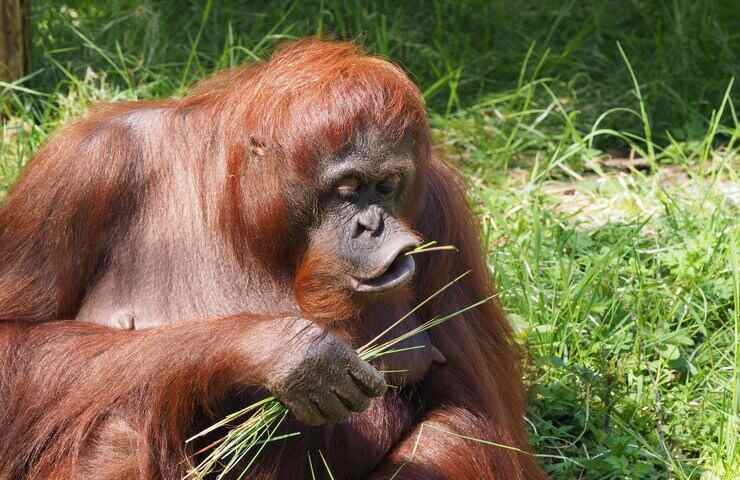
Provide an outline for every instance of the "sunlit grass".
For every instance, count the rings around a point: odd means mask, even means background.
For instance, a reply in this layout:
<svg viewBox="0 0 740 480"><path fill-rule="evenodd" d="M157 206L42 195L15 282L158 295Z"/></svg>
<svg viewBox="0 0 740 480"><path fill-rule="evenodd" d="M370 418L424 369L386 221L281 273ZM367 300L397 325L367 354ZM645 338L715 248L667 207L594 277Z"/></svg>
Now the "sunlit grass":
<svg viewBox="0 0 740 480"><path fill-rule="evenodd" d="M528 419L531 440L553 479L634 478L728 480L740 477L740 325L739 124L736 109L737 36L727 30L731 2L638 2L612 13L608 2L536 2L527 16L489 2L460 2L385 3L376 10L358 3L327 0L317 3L284 1L266 11L222 1L160 9L147 1L132 7L118 1L51 9L38 2L34 67L27 80L0 83L0 200L33 153L49 134L96 102L182 95L186 84L214 70L265 57L277 41L318 31L361 37L372 50L398 61L411 71L428 103L435 141L453 163L465 171L500 298L527 353ZM268 401L243 414L261 419L241 430L257 449L238 450L243 462L269 441L291 441L276 434L285 409ZM431 254L447 246L426 245L408 254ZM321 455L312 461L319 478L328 471ZM243 415L229 420L237 426Z"/></svg>

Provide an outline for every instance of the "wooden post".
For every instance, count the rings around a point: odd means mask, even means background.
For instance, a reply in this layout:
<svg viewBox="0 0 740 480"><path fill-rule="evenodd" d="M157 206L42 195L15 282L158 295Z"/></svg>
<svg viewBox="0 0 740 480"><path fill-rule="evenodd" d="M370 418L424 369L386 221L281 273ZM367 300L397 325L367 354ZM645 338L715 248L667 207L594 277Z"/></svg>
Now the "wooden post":
<svg viewBox="0 0 740 480"><path fill-rule="evenodd" d="M27 60L28 32L25 32L27 25L28 13L30 6L30 0L0 0L0 80L7 81L13 81L23 76Z"/></svg>

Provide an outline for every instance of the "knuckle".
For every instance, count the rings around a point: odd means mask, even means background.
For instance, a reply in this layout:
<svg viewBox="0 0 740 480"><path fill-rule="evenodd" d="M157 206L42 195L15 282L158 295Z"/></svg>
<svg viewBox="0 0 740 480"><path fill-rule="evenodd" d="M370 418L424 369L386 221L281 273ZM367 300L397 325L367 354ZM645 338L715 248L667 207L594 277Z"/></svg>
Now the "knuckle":
<svg viewBox="0 0 740 480"><path fill-rule="evenodd" d="M308 416L301 419L299 417L299 421L309 426L320 426L326 424L327 422L326 420L320 417L314 416Z"/></svg>
<svg viewBox="0 0 740 480"><path fill-rule="evenodd" d="M370 398L365 396L360 397L354 406L355 411L363 411L367 409L370 405Z"/></svg>
<svg viewBox="0 0 740 480"><path fill-rule="evenodd" d="M387 390L387 386L383 378L384 377L379 377L374 383L372 387L372 393L376 396L380 396L384 394Z"/></svg>
<svg viewBox="0 0 740 480"><path fill-rule="evenodd" d="M335 419L336 422L344 422L348 420L351 414L351 411L344 409L346 410L341 410L336 412Z"/></svg>

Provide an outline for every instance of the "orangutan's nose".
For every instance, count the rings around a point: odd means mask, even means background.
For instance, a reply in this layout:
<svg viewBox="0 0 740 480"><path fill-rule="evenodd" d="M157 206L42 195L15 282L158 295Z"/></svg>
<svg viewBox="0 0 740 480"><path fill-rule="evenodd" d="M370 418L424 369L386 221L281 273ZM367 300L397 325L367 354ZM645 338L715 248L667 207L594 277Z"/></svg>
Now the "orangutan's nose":
<svg viewBox="0 0 740 480"><path fill-rule="evenodd" d="M378 235L382 230L384 213L382 208L376 205L369 205L364 211L357 215L355 222L354 237L361 235L364 231L368 231L372 235Z"/></svg>

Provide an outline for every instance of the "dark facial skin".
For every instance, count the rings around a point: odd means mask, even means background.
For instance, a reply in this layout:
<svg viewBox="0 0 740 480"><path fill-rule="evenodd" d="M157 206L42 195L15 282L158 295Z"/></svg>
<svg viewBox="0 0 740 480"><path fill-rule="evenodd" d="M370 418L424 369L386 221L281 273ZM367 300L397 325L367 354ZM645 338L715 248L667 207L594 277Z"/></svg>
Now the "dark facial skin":
<svg viewBox="0 0 740 480"><path fill-rule="evenodd" d="M295 319L288 322L288 327L280 330L285 351L269 364L266 384L271 392L287 406L298 420L305 424L315 426L346 421L351 413L364 411L370 404L371 398L383 395L386 390L385 377L370 364L360 359L353 349L333 335L328 335L320 328L305 319Z"/></svg>
<svg viewBox="0 0 740 480"><path fill-rule="evenodd" d="M379 293L393 290L407 283L413 276L415 266L413 258L403 254L420 244L420 238L399 219L404 210L415 171L410 143L388 144L377 135L368 132L339 154L332 156L326 163L320 178L322 222L313 234L334 247L335 258L342 264L348 288L358 293Z"/></svg>
<svg viewBox="0 0 740 480"><path fill-rule="evenodd" d="M364 131L338 153L326 153L320 163L315 185L318 200L313 209L313 226L308 229L308 274L322 280L312 285L312 291L322 297L328 291L351 292L351 299L344 300L361 304L365 313L375 319L400 318L409 308L402 287L412 280L415 269L413 257L404 254L421 243L419 236L403 222L416 173L412 141L393 142L371 131ZM380 365L386 370L404 373L396 377L383 378L376 368L360 358L348 343L335 337L331 328L317 338L302 334L296 337L311 344L307 352L293 344L280 359L278 371L268 376L270 390L291 409L297 419L311 425L345 421L351 412L365 411L372 397L381 396L385 390L385 380L400 385L421 380L434 363L445 363L445 358L434 346L426 333L417 334L403 347L426 347L380 360ZM310 303L309 318L325 315L318 324L329 325L334 321L349 320L331 308ZM362 332L367 325L354 325L354 334L374 336L389 325L379 323ZM305 293L307 284L301 284L296 290ZM317 272L330 272L326 276L316 277ZM311 256L315 248L322 254Z"/></svg>

